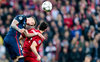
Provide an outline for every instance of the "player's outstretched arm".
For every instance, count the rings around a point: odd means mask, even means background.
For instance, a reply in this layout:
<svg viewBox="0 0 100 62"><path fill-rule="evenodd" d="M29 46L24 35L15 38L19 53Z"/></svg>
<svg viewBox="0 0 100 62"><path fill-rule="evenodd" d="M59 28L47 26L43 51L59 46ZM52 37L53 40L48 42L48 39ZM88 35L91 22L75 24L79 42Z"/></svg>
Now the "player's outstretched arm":
<svg viewBox="0 0 100 62"><path fill-rule="evenodd" d="M32 44L30 47L33 53L37 56L37 60L40 61L41 59L41 58L36 49L37 44L34 40Z"/></svg>
<svg viewBox="0 0 100 62"><path fill-rule="evenodd" d="M42 38L45 39L45 38L42 34L38 33L33 30L34 33L28 33L27 29L26 31L25 29L24 33L26 37L32 37L37 35Z"/></svg>
<svg viewBox="0 0 100 62"><path fill-rule="evenodd" d="M21 29L16 25L20 23L18 21L14 19L11 25L11 27L18 31L18 32L23 33L24 31L24 29Z"/></svg>

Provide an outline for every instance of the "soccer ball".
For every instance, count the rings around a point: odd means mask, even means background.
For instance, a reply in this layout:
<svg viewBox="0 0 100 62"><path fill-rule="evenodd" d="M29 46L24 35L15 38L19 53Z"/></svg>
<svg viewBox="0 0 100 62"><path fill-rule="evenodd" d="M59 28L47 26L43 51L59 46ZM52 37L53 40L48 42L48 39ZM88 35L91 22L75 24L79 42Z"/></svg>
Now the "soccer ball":
<svg viewBox="0 0 100 62"><path fill-rule="evenodd" d="M52 3L50 1L46 1L42 3L42 10L47 11L45 12L50 12L52 9Z"/></svg>

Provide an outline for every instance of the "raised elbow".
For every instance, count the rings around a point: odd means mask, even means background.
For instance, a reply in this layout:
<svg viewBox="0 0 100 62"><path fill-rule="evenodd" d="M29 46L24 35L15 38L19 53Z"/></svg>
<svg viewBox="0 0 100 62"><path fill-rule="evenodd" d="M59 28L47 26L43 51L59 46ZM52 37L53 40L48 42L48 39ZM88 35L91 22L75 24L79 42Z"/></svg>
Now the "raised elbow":
<svg viewBox="0 0 100 62"><path fill-rule="evenodd" d="M31 45L30 48L33 49L34 49L34 46Z"/></svg>

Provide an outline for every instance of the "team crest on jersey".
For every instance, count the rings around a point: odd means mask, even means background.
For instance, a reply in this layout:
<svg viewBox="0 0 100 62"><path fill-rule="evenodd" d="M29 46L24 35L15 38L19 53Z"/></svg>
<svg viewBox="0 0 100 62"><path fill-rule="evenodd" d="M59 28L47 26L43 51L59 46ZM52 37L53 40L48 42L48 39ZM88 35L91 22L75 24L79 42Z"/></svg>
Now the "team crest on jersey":
<svg viewBox="0 0 100 62"><path fill-rule="evenodd" d="M22 20L24 18L21 16L20 15L19 20Z"/></svg>
<svg viewBox="0 0 100 62"><path fill-rule="evenodd" d="M39 40L38 42L40 45L41 41L41 40Z"/></svg>

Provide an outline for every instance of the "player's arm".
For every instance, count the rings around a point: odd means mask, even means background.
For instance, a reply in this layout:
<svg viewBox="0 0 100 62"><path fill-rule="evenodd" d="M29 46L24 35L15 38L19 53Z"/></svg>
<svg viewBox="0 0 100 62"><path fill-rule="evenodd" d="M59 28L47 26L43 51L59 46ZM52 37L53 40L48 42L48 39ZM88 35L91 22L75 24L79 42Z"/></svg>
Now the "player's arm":
<svg viewBox="0 0 100 62"><path fill-rule="evenodd" d="M38 35L36 32L32 33L30 33L26 30L25 29L24 33L26 37L32 37Z"/></svg>
<svg viewBox="0 0 100 62"><path fill-rule="evenodd" d="M42 34L38 33L33 30L34 33L28 33L27 29L26 31L25 29L24 33L26 37L32 37L37 35L42 38L45 39L45 38Z"/></svg>
<svg viewBox="0 0 100 62"><path fill-rule="evenodd" d="M24 31L24 29L20 29L17 25L19 24L19 22L23 20L23 17L20 19L21 16L19 15L17 16L16 16L12 22L11 27L18 31L18 32L23 33Z"/></svg>
<svg viewBox="0 0 100 62"><path fill-rule="evenodd" d="M37 57L37 59L38 61L42 59L41 58L36 49L37 44L36 41L33 41L33 42L30 47L32 51Z"/></svg>
<svg viewBox="0 0 100 62"><path fill-rule="evenodd" d="M16 27L18 26L16 25L20 23L18 21L14 19L11 25L11 27L15 29L20 32L20 28Z"/></svg>
<svg viewBox="0 0 100 62"><path fill-rule="evenodd" d="M21 40L25 38L21 35L20 34L19 40Z"/></svg>
<svg viewBox="0 0 100 62"><path fill-rule="evenodd" d="M21 35L20 34L19 41L20 43L23 48L23 43L22 40L26 37L24 37Z"/></svg>

